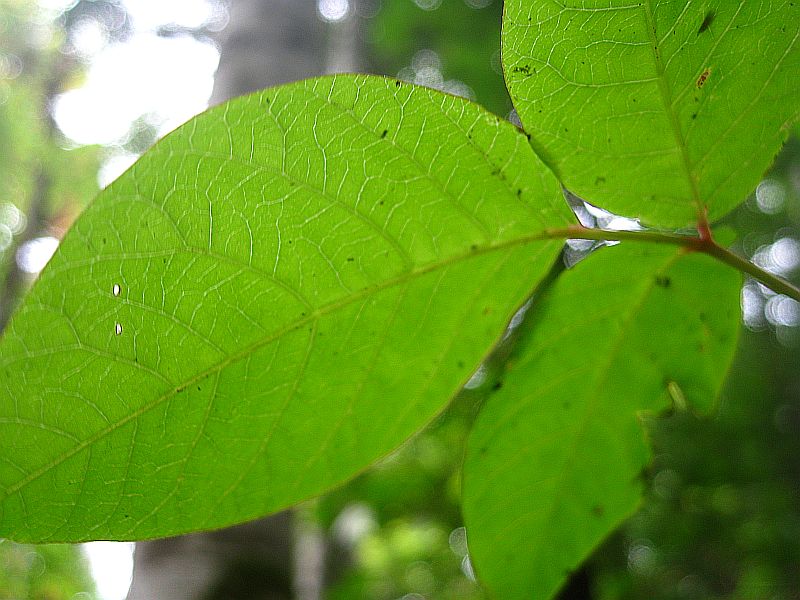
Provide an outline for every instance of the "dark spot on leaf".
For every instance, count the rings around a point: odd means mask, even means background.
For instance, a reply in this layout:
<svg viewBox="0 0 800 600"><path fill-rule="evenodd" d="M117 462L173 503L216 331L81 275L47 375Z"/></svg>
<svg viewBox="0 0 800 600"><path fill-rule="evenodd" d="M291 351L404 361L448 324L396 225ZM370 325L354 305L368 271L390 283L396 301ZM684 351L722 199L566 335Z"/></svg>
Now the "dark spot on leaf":
<svg viewBox="0 0 800 600"><path fill-rule="evenodd" d="M386 201L383 200L379 201L379 205L383 206L385 202Z"/></svg>
<svg viewBox="0 0 800 600"><path fill-rule="evenodd" d="M706 14L699 28L697 33L698 35L707 31L713 22L715 18L716 14L714 10L709 10Z"/></svg>
<svg viewBox="0 0 800 600"><path fill-rule="evenodd" d="M102 243L105 244L107 243L107 239L105 238L106 237L102 238Z"/></svg>
<svg viewBox="0 0 800 600"><path fill-rule="evenodd" d="M271 100L270 98L265 96L264 99L267 104L268 104L272 101Z"/></svg>
<svg viewBox="0 0 800 600"><path fill-rule="evenodd" d="M384 129L381 135L381 137L382 139L386 137L388 133L388 130Z"/></svg>
<svg viewBox="0 0 800 600"><path fill-rule="evenodd" d="M521 73L525 75L525 76L529 76L531 73L531 68L529 64L524 64L526 65L516 66L512 68L512 73Z"/></svg>
<svg viewBox="0 0 800 600"><path fill-rule="evenodd" d="M498 381L493 385L492 389L495 391L499 390L503 387L503 383L502 381Z"/></svg>
<svg viewBox="0 0 800 600"><path fill-rule="evenodd" d="M565 410L569 410L567 409L571 408L571 403L567 401L566 401L562 403L562 408L564 408Z"/></svg>
<svg viewBox="0 0 800 600"><path fill-rule="evenodd" d="M354 257L348 257L347 260L347 262L353 262L355 260Z"/></svg>
<svg viewBox="0 0 800 600"><path fill-rule="evenodd" d="M668 288L671 284L671 278L667 276L662 276L660 275L655 278L656 285L663 288Z"/></svg>
<svg viewBox="0 0 800 600"><path fill-rule="evenodd" d="M598 185L603 184L606 182L606 178L603 176L597 176L595 180L595 185Z"/></svg>
<svg viewBox="0 0 800 600"><path fill-rule="evenodd" d="M401 85L401 81L399 80L395 80L395 85L398 89Z"/></svg>
<svg viewBox="0 0 800 600"><path fill-rule="evenodd" d="M527 133L526 134L525 133L526 137L530 142L531 138L531 134ZM542 112L540 109L539 112Z"/></svg>
<svg viewBox="0 0 800 600"><path fill-rule="evenodd" d="M460 360L457 363L458 368L464 368L465 366L465 365L464 361Z"/></svg>
<svg viewBox="0 0 800 600"><path fill-rule="evenodd" d="M473 244L470 246L470 250L473 251L473 252L478 250L478 246L477 244Z"/></svg>
<svg viewBox="0 0 800 600"><path fill-rule="evenodd" d="M492 311L491 307L487 307L489 306L485 307L484 308L482 312L483 315L489 315Z"/></svg>
<svg viewBox="0 0 800 600"><path fill-rule="evenodd" d="M693 120L697 118L697 113L692 113L691 117Z"/></svg>
<svg viewBox="0 0 800 600"><path fill-rule="evenodd" d="M706 68L701 74L698 79L696 83L698 89L702 88L709 76L711 71L710 68Z"/></svg>
<svg viewBox="0 0 800 600"><path fill-rule="evenodd" d="M603 505L599 504L595 504L592 508L592 512L594 516L598 517L598 518L603 516L605 511L605 509Z"/></svg>
<svg viewBox="0 0 800 600"><path fill-rule="evenodd" d="M197 386L197 391L201 391L201 386Z"/></svg>
<svg viewBox="0 0 800 600"><path fill-rule="evenodd" d="M698 316L700 321L702 322L706 322L707 320L707 314L704 312L700 312Z"/></svg>
<svg viewBox="0 0 800 600"><path fill-rule="evenodd" d="M516 193L517 197L520 197L522 195L522 191L523 190L519 189L518 188Z"/></svg>

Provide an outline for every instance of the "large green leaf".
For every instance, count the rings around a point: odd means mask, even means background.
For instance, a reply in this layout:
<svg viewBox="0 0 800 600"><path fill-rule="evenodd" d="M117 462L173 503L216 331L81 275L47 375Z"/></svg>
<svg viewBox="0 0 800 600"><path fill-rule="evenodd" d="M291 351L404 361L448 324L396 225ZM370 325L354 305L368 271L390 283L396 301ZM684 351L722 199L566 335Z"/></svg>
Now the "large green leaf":
<svg viewBox="0 0 800 600"><path fill-rule="evenodd" d="M504 20L503 55L506 78L516 109L538 152L573 192L613 212L641 218L657 226L683 226L693 222L705 208L714 220L741 202L753 190L800 113L798 78L800 71L800 3L787 0L756 2L741 0L646 0L641 2L613 0L507 0Z"/></svg>
<svg viewBox="0 0 800 600"><path fill-rule="evenodd" d="M555 177L538 161L519 130L463 99L381 78L342 75L296 83L232 101L195 118L156 145L135 166L101 194L74 226L0 342L0 535L20 540L134 539L222 526L268 513L330 488L385 454L430 420L469 376L557 255L560 243L538 239L543 228L571 220Z"/></svg>
<svg viewBox="0 0 800 600"><path fill-rule="evenodd" d="M677 249L623 244L597 253L561 276L532 312L533 330L524 338L519 355L504 378L503 388L485 405L471 433L464 470L464 511L471 553L478 577L502 599L548 598L598 543L638 507L641 494L641 475L650 460L637 413L667 408L670 395L681 405L684 401L707 409L715 399L733 355L739 319L739 275L707 257Z"/></svg>

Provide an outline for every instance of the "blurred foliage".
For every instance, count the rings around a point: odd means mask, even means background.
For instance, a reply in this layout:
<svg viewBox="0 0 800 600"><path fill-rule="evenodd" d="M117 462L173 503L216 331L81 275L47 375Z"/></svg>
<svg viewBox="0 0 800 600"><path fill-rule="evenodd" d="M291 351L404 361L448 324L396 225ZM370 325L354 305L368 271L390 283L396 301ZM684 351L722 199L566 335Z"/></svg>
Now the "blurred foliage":
<svg viewBox="0 0 800 600"><path fill-rule="evenodd" d="M5 540L0 540L0 600L91 600L95 593L95 586L89 574L87 561L78 545L41 545L37 546L16 544Z"/></svg>
<svg viewBox="0 0 800 600"><path fill-rule="evenodd" d="M351 598L393 599L410 595L407 599L428 598L479 600L486 597L471 576L464 530L461 526L459 471L466 434L479 406L482 392L466 390L427 430L346 486L319 499L314 506L318 523L330 532L333 547L342 549L350 558L350 565L330 588L327 597L331 600L343 600Z"/></svg>
<svg viewBox="0 0 800 600"><path fill-rule="evenodd" d="M80 76L82 64L63 52L67 33L62 22L50 22L32 0L0 0L0 160L0 281L4 281L17 244L27 235L38 235L45 232L59 236L97 191L97 174L100 152L96 147L71 148L60 135L50 119L49 108L55 95ZM81 547L72 545L23 545L0 539L0 600L49 600L93 598L95 589ZM25 230L33 201L39 203L45 223L34 223L30 232Z"/></svg>
<svg viewBox="0 0 800 600"><path fill-rule="evenodd" d="M380 72L432 87L466 95L500 116L507 116L512 107L504 86L500 60L500 25L502 13L502 0L384 0L379 6L376 16L368 22L366 36L372 64ZM465 94L464 84L473 92Z"/></svg>
<svg viewBox="0 0 800 600"><path fill-rule="evenodd" d="M604 599L650 598L660 600L705 598L800 599L800 512L800 405L799 352L782 350L769 333L746 332L720 412L715 418L700 419L688 413L678 413L650 424L656 453L648 496L641 512L597 555L597 597Z"/></svg>
<svg viewBox="0 0 800 600"><path fill-rule="evenodd" d="M58 133L49 114L51 103L56 94L80 73L81 64L62 52L67 33L55 23L47 20L32 0L0 0L0 162L0 281L5 281L18 244L33 236L47 233L60 237L81 209L98 192L97 171L101 151L95 147L72 148Z"/></svg>
<svg viewBox="0 0 800 600"><path fill-rule="evenodd" d="M47 195L48 204L55 212L68 205L82 206L97 193L96 173L100 150L94 147L72 148L59 135L50 119L49 110L53 97L79 75L81 64L62 52L66 32L53 23L46 21L32 1L0 0L0 38L4 41L0 53L0 140L0 198L5 202L12 202L25 212L32 195L38 173L46 172L51 183Z"/></svg>

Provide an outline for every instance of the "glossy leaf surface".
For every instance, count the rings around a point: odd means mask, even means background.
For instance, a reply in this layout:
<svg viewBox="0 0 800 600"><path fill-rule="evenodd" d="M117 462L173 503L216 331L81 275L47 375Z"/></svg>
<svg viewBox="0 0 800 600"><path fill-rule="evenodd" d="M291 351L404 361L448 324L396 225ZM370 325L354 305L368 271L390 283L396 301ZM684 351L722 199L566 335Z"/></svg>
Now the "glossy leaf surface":
<svg viewBox="0 0 800 600"><path fill-rule="evenodd" d="M544 227L565 225L571 218L555 178L537 159L519 130L463 99L377 77L341 76L299 82L238 99L202 114L161 141L96 200L74 226L0 342L0 536L35 541L148 538L228 525L278 510L338 484L402 442L437 414L466 380L557 255L561 242L536 239Z"/></svg>
<svg viewBox="0 0 800 600"><path fill-rule="evenodd" d="M703 256L669 248L626 243L599 251L562 275L531 311L531 329L504 379L502 388L486 403L471 433L464 470L464 512L471 555L478 577L501 599L549 598L592 550L637 508L641 497L642 475L649 462L649 452L637 414L643 411L659 411L673 403L706 409L713 404L733 356L739 323L739 274Z"/></svg>
<svg viewBox="0 0 800 600"><path fill-rule="evenodd" d="M800 68L800 3L783 0L760 2L721 0L648 0L641 2L610 0L507 0L504 19L503 56L506 79L514 104L535 148L571 191L605 209L664 227L689 225L706 209L712 221L739 204L754 189L800 113L800 95L797 91Z"/></svg>

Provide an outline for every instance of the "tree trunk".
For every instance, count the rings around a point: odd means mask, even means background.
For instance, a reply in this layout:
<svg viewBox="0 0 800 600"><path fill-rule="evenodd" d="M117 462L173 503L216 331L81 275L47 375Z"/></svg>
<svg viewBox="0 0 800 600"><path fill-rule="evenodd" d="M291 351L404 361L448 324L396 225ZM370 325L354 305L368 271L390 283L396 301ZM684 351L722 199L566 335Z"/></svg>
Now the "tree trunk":
<svg viewBox="0 0 800 600"><path fill-rule="evenodd" d="M317 16L315 0L233 0L230 5L230 20L221 37L221 59L210 104L216 104L229 98L271 86L321 74L325 66L325 25Z"/></svg>

